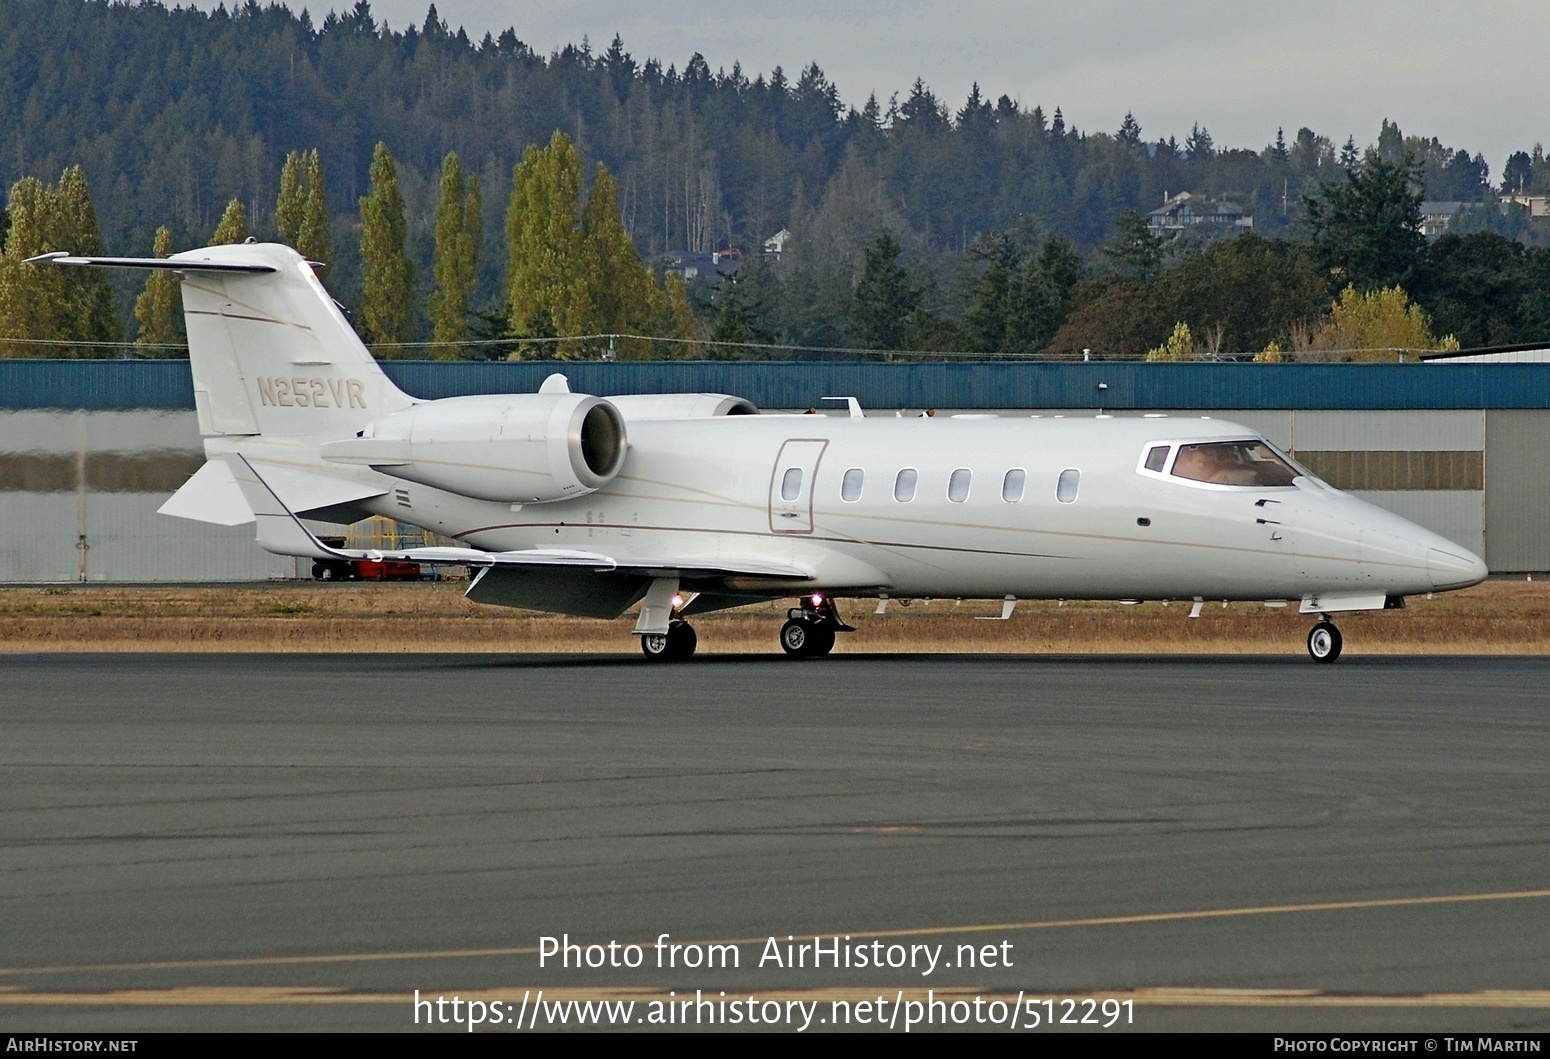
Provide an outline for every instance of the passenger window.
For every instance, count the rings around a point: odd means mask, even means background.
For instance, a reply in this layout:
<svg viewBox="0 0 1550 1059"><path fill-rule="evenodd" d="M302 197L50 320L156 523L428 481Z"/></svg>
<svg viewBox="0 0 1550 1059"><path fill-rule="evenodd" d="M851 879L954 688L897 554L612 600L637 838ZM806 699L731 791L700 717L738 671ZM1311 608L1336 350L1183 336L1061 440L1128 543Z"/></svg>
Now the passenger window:
<svg viewBox="0 0 1550 1059"><path fill-rule="evenodd" d="M856 502L861 498L864 482L864 471L859 468L851 468L845 472L842 480L841 493L842 500L849 502Z"/></svg>
<svg viewBox="0 0 1550 1059"><path fill-rule="evenodd" d="M1002 497L1005 502L1012 503L1020 502L1023 497L1026 483L1026 470L1019 468L1008 470L1004 478L1002 492Z"/></svg>
<svg viewBox="0 0 1550 1059"><path fill-rule="evenodd" d="M1169 452L1169 446L1164 445L1154 447L1149 450L1144 465L1147 470L1160 473L1166 465Z"/></svg>
<svg viewBox="0 0 1550 1059"><path fill-rule="evenodd" d="M1074 503L1077 499L1080 481L1080 471L1075 469L1067 469L1062 471L1058 478L1056 496L1059 502L1067 504Z"/></svg>
<svg viewBox="0 0 1550 1059"><path fill-rule="evenodd" d="M964 467L954 471L950 477L948 488L948 498L952 503L963 503L968 499L972 477L972 472Z"/></svg>
<svg viewBox="0 0 1550 1059"><path fill-rule="evenodd" d="M781 488L781 498L786 501L795 501L801 493L802 475L802 469L794 467L788 469L783 476Z"/></svg>
<svg viewBox="0 0 1550 1059"><path fill-rule="evenodd" d="M918 482L918 470L907 468L900 471L897 476L894 489L895 500L899 502L910 502L914 498Z"/></svg>

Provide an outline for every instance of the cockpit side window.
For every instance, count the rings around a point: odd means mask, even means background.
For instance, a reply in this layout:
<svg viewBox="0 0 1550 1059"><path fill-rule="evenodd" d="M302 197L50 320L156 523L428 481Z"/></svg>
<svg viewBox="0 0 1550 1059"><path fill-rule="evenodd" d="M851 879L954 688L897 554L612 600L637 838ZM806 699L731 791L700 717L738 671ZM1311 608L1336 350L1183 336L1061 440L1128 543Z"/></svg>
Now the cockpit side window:
<svg viewBox="0 0 1550 1059"><path fill-rule="evenodd" d="M1258 441L1231 441L1181 445L1171 472L1174 476L1212 484L1255 487L1292 486L1299 472L1288 464L1265 443ZM1146 464L1150 469L1151 453Z"/></svg>
<svg viewBox="0 0 1550 1059"><path fill-rule="evenodd" d="M1146 471L1161 472L1166 465L1170 449L1169 445L1160 445L1149 448L1144 464Z"/></svg>

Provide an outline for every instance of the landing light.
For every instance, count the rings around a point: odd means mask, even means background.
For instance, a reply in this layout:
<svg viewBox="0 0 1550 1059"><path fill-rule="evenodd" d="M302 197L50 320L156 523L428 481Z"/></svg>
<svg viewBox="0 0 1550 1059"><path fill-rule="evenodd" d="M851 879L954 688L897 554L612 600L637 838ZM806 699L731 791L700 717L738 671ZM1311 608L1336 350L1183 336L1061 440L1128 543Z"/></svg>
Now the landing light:
<svg viewBox="0 0 1550 1059"><path fill-rule="evenodd" d="M820 593L815 593L810 598L813 606L821 606L825 597Z"/></svg>
<svg viewBox="0 0 1550 1059"><path fill-rule="evenodd" d="M680 594L675 594L671 600L671 606L673 610L680 610L684 605L684 597Z"/></svg>

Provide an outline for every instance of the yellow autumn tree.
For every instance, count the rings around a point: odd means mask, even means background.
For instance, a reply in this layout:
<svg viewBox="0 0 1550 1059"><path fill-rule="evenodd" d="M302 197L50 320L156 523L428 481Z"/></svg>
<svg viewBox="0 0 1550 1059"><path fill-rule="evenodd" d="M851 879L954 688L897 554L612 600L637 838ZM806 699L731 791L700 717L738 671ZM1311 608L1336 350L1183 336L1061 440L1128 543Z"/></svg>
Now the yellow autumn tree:
<svg viewBox="0 0 1550 1059"><path fill-rule="evenodd" d="M122 328L107 279L96 269L62 269L52 266L26 264L26 259L55 250L88 255L103 253L101 236L84 171L77 165L64 170L57 185L51 186L29 176L12 186L7 207L10 225L0 259L0 356L100 357L116 355L110 344L121 340ZM31 340L30 344L4 343L6 338Z"/></svg>
<svg viewBox="0 0 1550 1059"><path fill-rule="evenodd" d="M1178 322L1169 336L1162 344L1147 351L1145 358L1147 362L1181 362L1195 359L1195 344L1193 335L1187 323Z"/></svg>
<svg viewBox="0 0 1550 1059"><path fill-rule="evenodd" d="M1313 347L1335 358L1364 362L1398 361L1402 357L1414 360L1413 353L1442 349L1458 349L1458 342L1450 335L1439 341L1433 334L1429 317L1421 307L1410 303L1406 292L1397 285L1363 293L1348 285L1332 306L1329 315L1315 327Z"/></svg>
<svg viewBox="0 0 1550 1059"><path fill-rule="evenodd" d="M181 337L178 332L180 294L178 278L172 271L150 270L144 289L135 303L134 313L139 326L136 346L145 349L179 343ZM153 247L153 255L158 258L169 258L172 253L172 237L169 229L163 225L156 232ZM154 355L169 356L169 352L158 349Z"/></svg>
<svg viewBox="0 0 1550 1059"><path fill-rule="evenodd" d="M433 356L438 359L456 359L460 354L458 343L466 339L468 332L467 318L476 278L478 259L482 242L482 188L477 176L465 177L457 153L450 153L444 158L436 220L434 271L435 286L428 302L435 343Z"/></svg>
<svg viewBox="0 0 1550 1059"><path fill-rule="evenodd" d="M507 301L509 330L513 338L578 338L582 336L643 336L527 345L517 355L568 358L600 355L606 348L625 358L644 358L653 353L651 337L694 338L696 325L681 283L659 282L640 257L620 219L616 183L606 167L598 165L590 193L583 204L584 180L579 156L569 138L556 131L545 150L530 147L515 170L507 221L508 259Z"/></svg>
<svg viewBox="0 0 1550 1059"><path fill-rule="evenodd" d="M229 245L241 243L248 238L250 231L248 215L245 205L240 198L233 198L228 204L211 238L210 245Z"/></svg>

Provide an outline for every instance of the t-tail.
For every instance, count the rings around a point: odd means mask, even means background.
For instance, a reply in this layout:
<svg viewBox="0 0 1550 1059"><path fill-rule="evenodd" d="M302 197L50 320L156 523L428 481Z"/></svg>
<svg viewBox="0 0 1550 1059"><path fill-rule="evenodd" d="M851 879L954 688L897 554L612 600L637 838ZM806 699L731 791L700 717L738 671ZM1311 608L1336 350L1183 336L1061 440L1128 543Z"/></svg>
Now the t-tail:
<svg viewBox="0 0 1550 1059"><path fill-rule="evenodd" d="M51 254L33 261L43 264L173 270L179 272L199 428L206 438L256 436L277 437L319 435L346 438L374 419L409 407L415 402L388 379L315 274L312 265L291 248L270 242L200 248L161 259L91 257Z"/></svg>

